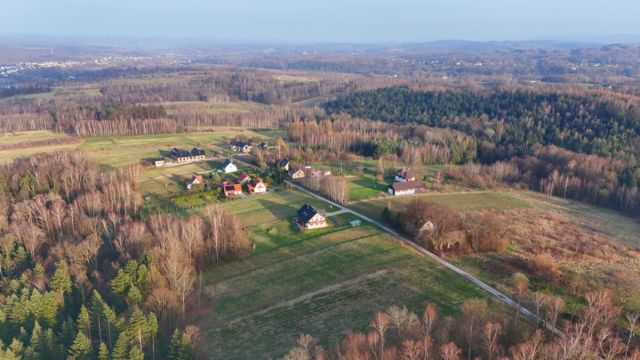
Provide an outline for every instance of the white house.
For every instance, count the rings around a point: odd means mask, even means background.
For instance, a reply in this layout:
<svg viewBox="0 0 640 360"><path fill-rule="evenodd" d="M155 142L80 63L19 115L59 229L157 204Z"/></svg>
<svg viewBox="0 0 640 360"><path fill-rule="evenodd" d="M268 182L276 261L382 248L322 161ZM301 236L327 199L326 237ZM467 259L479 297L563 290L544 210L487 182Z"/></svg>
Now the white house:
<svg viewBox="0 0 640 360"><path fill-rule="evenodd" d="M308 204L304 204L298 211L295 221L300 229L317 229L327 227L327 221L325 216L321 214L314 208Z"/></svg>
<svg viewBox="0 0 640 360"><path fill-rule="evenodd" d="M267 190L266 184L259 178L255 178L257 179L254 179L249 183L248 188L250 194L265 193Z"/></svg>
<svg viewBox="0 0 640 360"><path fill-rule="evenodd" d="M222 169L224 173L233 173L237 171L238 170L236 165L234 164L232 160L228 159L226 159L223 164Z"/></svg>
<svg viewBox="0 0 640 360"><path fill-rule="evenodd" d="M194 175L186 184L186 188L190 190L191 190L194 185L204 184L204 180L203 176L199 175Z"/></svg>
<svg viewBox="0 0 640 360"><path fill-rule="evenodd" d="M388 189L389 193L395 196L415 194L418 189L422 188L422 183L415 181L405 181L403 182L397 182L391 185Z"/></svg>

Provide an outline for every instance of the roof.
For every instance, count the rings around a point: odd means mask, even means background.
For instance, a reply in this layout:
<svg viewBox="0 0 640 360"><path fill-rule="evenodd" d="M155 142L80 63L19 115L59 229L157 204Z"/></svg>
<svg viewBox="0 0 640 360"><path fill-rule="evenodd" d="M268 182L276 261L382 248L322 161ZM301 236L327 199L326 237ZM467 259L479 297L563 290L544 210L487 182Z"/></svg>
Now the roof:
<svg viewBox="0 0 640 360"><path fill-rule="evenodd" d="M228 183L223 185L223 188L225 192L242 192L242 186L239 184L230 184Z"/></svg>
<svg viewBox="0 0 640 360"><path fill-rule="evenodd" d="M255 178L257 179L253 179L250 183L250 185L255 187L257 185L264 182L263 181L263 180L259 178Z"/></svg>
<svg viewBox="0 0 640 360"><path fill-rule="evenodd" d="M173 157L185 157L198 156L205 155L205 151L194 147L192 150L184 150L176 148L171 149L170 154Z"/></svg>
<svg viewBox="0 0 640 360"><path fill-rule="evenodd" d="M405 190L418 189L422 188L422 183L418 181L408 181L404 182L396 182L390 186L394 191L401 191Z"/></svg>
<svg viewBox="0 0 640 360"><path fill-rule="evenodd" d="M201 175L196 175L192 177L191 182L193 183L195 181L200 182L200 183L204 182L203 176Z"/></svg>
<svg viewBox="0 0 640 360"><path fill-rule="evenodd" d="M398 169L394 174L405 179L412 178L416 177L415 176L415 172L411 169L407 168L401 168L403 169Z"/></svg>
<svg viewBox="0 0 640 360"><path fill-rule="evenodd" d="M249 142L241 141L238 140L233 142L233 145L238 147L251 146L251 144Z"/></svg>
<svg viewBox="0 0 640 360"><path fill-rule="evenodd" d="M279 161L279 167L283 167L287 165L289 162L289 160L287 159L283 159Z"/></svg>
<svg viewBox="0 0 640 360"><path fill-rule="evenodd" d="M223 168L225 168L230 165L233 164L235 165L232 160L228 159L225 159L224 163L223 164Z"/></svg>
<svg viewBox="0 0 640 360"><path fill-rule="evenodd" d="M250 176L245 173L243 173L238 176L238 181L242 182L250 178Z"/></svg>
<svg viewBox="0 0 640 360"><path fill-rule="evenodd" d="M299 221L303 223L306 223L312 219L319 212L309 204L305 204L298 210L297 215L298 222Z"/></svg>

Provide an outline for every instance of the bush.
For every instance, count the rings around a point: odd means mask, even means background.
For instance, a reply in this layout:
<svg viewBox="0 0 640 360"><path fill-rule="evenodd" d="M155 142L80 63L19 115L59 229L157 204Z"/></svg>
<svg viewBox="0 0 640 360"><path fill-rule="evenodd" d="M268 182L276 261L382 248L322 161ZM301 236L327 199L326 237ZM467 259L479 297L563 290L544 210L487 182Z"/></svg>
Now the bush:
<svg viewBox="0 0 640 360"><path fill-rule="evenodd" d="M561 276L562 272L555 261L552 257L544 253L540 253L533 256L528 259L528 266L530 271L536 275L549 279L556 279Z"/></svg>

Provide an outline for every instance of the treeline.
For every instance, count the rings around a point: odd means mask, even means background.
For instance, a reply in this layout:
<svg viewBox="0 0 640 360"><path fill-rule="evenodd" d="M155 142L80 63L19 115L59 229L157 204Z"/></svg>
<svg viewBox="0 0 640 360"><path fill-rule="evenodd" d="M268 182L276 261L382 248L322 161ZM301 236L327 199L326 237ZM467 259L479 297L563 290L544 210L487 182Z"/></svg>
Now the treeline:
<svg viewBox="0 0 640 360"><path fill-rule="evenodd" d="M420 92L402 88L386 88L365 92L355 93L327 104L326 108L330 113L347 112L353 116L391 122L424 124L429 126L453 128L474 136L478 141L478 156L484 163L528 153L535 144L560 146L578 152L593 153L605 156L636 157L640 155L640 106L636 103L611 98L605 99L588 94L578 95L563 93L543 93L524 91L507 92L503 91L477 93L466 91Z"/></svg>
<svg viewBox="0 0 640 360"><path fill-rule="evenodd" d="M36 85L16 86L4 87L0 87L0 98L4 98L14 96L24 95L51 92L51 87L47 85L37 84Z"/></svg>
<svg viewBox="0 0 640 360"><path fill-rule="evenodd" d="M188 310L199 303L200 288L198 278L203 269L221 261L246 255L252 247L236 218L215 205L206 206L202 217L179 218L167 215L155 215L143 220L140 215L142 200L139 189L140 167L133 165L106 172L100 171L98 165L78 151L37 155L3 166L0 176L0 357L14 359L64 359L68 357L79 359L132 359L155 358L186 359L193 358L190 345L195 328L188 326Z"/></svg>
<svg viewBox="0 0 640 360"><path fill-rule="evenodd" d="M51 130L79 136L143 135L197 130L205 127L224 126L275 128L281 124L301 119L312 118L323 111L319 109L309 108L295 108L276 106L245 112L232 113L222 112L212 112L196 107L178 107L174 113L168 114L162 105L106 105L93 100L80 105L72 101L49 101L36 104L24 104L0 105L0 119L0 132L8 132L38 130Z"/></svg>
<svg viewBox="0 0 640 360"><path fill-rule="evenodd" d="M327 351L317 344L316 340L309 335L300 335L297 345L284 356L283 360L320 359L361 360L398 359L407 360L435 359L446 360L475 359L527 360L550 359L562 360L585 359L639 359L640 353L631 343L637 325L638 315L629 314L629 327L627 332L616 332L615 322L621 310L613 304L610 294L606 291L588 293L585 297L585 306L577 321L573 322L561 320L564 305L560 299L550 295L540 294L537 312L549 324L562 323L565 337L546 336L537 326L535 331L529 331L529 324L522 320L518 322L518 313L514 318L506 315L484 299L469 299L460 306L461 314L456 318L441 314L435 304L427 304L419 315L404 307L392 306L375 314L370 322L368 330L362 332L350 331L339 344Z"/></svg>
<svg viewBox="0 0 640 360"><path fill-rule="evenodd" d="M304 148L312 149L316 152L320 150L339 152L349 152L372 157L397 156L408 164L435 164L462 163L474 160L476 156L476 143L471 136L465 134L455 130L430 128L423 125L413 125L391 124L360 119L353 119L347 116L339 116L334 119L326 118L320 122L313 118L288 124L288 133L291 140L298 143Z"/></svg>
<svg viewBox="0 0 640 360"><path fill-rule="evenodd" d="M310 171L302 180L302 184L307 188L313 191L318 192L326 196L330 199L341 204L347 204L348 200L348 196L347 183L345 177L338 177L331 175L324 175L321 171L317 170L315 171Z"/></svg>
<svg viewBox="0 0 640 360"><path fill-rule="evenodd" d="M637 104L617 99L605 99L593 96L552 93L508 92L475 93L467 92L415 92L401 87L354 94L326 105L329 112L344 111L359 116L365 116L390 122L427 124L431 126L455 129L472 137L475 141L466 143L474 149L467 149L466 153L471 155L450 162L466 163L478 161L489 166L468 165L461 169L450 169L449 175L474 186L493 186L501 182L521 183L533 190L602 205L633 213L640 213L639 191L640 175L637 162L640 151L640 108ZM393 136L386 136L383 143L394 143ZM416 148L408 148L408 154L416 152Z"/></svg>
<svg viewBox="0 0 640 360"><path fill-rule="evenodd" d="M350 83L329 77L307 81L297 81L294 76L291 81L281 81L272 73L263 71L235 69L224 70L195 72L169 81L137 81L133 79L119 79L106 82L101 91L106 101L121 104L165 102L176 101L217 101L240 100L275 105L287 104L309 98L327 95L335 92L348 90Z"/></svg>

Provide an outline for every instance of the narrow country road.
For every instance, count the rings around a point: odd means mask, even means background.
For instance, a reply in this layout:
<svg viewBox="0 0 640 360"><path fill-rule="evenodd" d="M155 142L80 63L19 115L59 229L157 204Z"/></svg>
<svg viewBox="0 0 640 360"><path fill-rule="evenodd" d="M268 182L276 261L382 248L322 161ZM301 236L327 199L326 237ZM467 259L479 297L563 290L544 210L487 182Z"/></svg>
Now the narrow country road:
<svg viewBox="0 0 640 360"><path fill-rule="evenodd" d="M383 224L360 213L336 203L332 201L288 180L284 182L296 189L339 208L343 211L357 216L379 227L400 240L415 250L431 258L438 263L443 266L463 277L472 283L516 310L532 321L542 324L547 330L557 336L564 338L564 333L555 326L544 321L535 314L523 306L519 305L518 302L469 273L454 265L402 235L393 229Z"/></svg>

